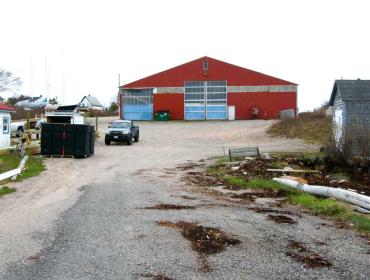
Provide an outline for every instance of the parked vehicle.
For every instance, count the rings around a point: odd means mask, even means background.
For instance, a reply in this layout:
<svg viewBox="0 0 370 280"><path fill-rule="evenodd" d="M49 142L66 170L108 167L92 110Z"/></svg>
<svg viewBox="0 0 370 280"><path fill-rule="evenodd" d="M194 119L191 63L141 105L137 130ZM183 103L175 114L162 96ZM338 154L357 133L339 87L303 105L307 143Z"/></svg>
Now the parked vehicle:
<svg viewBox="0 0 370 280"><path fill-rule="evenodd" d="M137 143L139 140L139 126L135 126L133 122L132 121L124 120L118 120L111 123L105 133L105 144L109 146L111 142L127 142L128 146L132 144L133 138Z"/></svg>
<svg viewBox="0 0 370 280"><path fill-rule="evenodd" d="M24 133L24 132L26 128L26 121L18 121L14 122L11 122L11 127L10 125L11 130L11 134L14 134L18 136Z"/></svg>

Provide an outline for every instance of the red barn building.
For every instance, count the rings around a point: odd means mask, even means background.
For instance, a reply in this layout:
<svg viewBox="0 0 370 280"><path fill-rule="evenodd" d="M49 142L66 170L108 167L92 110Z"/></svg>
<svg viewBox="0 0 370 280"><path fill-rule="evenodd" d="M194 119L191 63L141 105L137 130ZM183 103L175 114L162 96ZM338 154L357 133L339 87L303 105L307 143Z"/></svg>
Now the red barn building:
<svg viewBox="0 0 370 280"><path fill-rule="evenodd" d="M178 120L193 120L232 119L243 120L255 118L268 119L277 118L281 110L293 110L297 115L297 84L296 84L208 57L203 57L198 59L133 82L120 87L120 118L134 120L151 120L157 111L170 111L171 119Z"/></svg>

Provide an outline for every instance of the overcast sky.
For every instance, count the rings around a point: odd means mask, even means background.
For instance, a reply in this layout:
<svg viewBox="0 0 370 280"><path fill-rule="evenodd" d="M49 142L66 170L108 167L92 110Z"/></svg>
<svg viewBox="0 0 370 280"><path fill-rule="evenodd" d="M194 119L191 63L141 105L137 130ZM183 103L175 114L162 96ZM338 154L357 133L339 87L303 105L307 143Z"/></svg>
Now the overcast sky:
<svg viewBox="0 0 370 280"><path fill-rule="evenodd" d="M104 0L100 1L66 0L0 0L1 13L0 20L0 67L11 71L23 79L22 93L37 96L45 93L48 87L48 97L58 96L59 100L63 101L63 79L65 103L76 103L86 94L96 95L106 105L117 95L118 73L121 73L121 85L205 55L297 83L299 87L298 104L300 111L314 109L328 99L335 79L370 79L370 5L368 0L335 1L295 0L226 0L136 0L124 1ZM47 71L48 75L47 84L44 76Z"/></svg>

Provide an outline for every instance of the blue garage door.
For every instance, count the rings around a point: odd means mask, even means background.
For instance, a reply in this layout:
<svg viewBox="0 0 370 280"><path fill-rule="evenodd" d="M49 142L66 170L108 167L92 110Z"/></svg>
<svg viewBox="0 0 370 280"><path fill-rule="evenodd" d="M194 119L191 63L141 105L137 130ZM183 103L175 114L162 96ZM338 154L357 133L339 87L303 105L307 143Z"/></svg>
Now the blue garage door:
<svg viewBox="0 0 370 280"><path fill-rule="evenodd" d="M153 116L153 89L131 89L129 90L124 90L122 94L122 102L123 118L127 120L152 120Z"/></svg>
<svg viewBox="0 0 370 280"><path fill-rule="evenodd" d="M185 119L188 120L222 120L227 119L227 90L226 81L190 81L185 83Z"/></svg>

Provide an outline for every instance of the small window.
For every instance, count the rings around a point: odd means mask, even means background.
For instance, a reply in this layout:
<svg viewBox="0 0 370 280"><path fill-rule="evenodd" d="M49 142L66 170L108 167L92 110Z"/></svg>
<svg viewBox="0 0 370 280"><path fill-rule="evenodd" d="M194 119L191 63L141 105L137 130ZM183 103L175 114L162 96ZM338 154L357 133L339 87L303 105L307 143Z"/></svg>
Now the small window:
<svg viewBox="0 0 370 280"><path fill-rule="evenodd" d="M204 60L203 63L203 70L206 71L208 70L208 60Z"/></svg>
<svg viewBox="0 0 370 280"><path fill-rule="evenodd" d="M9 134L9 117L3 117L3 134Z"/></svg>

